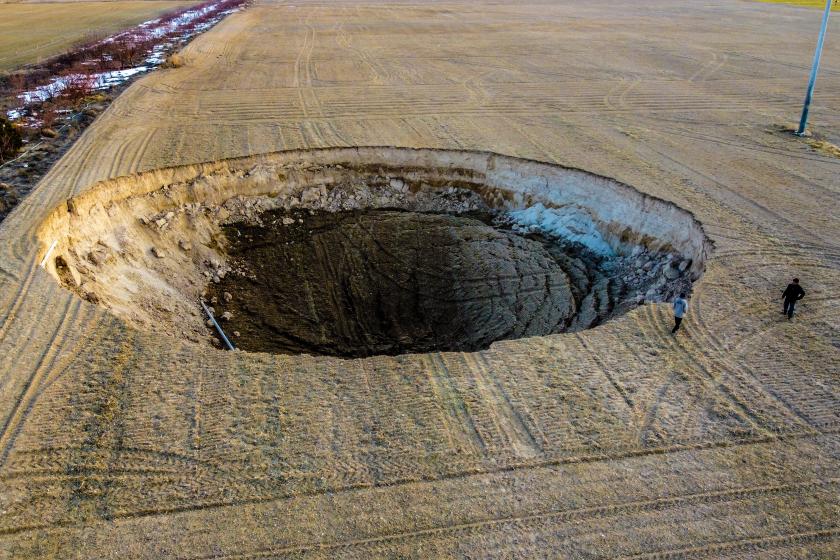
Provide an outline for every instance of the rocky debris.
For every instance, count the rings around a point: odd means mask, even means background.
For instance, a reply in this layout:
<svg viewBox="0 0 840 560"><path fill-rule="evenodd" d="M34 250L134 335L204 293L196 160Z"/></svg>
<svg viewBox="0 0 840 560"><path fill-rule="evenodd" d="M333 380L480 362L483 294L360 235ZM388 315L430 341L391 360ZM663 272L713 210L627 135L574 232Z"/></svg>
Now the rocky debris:
<svg viewBox="0 0 840 560"><path fill-rule="evenodd" d="M265 212L282 209L287 211L302 208L332 212L381 208L393 208L426 212L443 212L457 214L489 210L487 203L474 191L454 185L434 189L430 184L421 183L413 190L407 181L401 178L373 177L369 181L312 186L295 191L283 192L271 197L267 196L248 197L236 196L227 200L220 209L207 208L206 212L224 212L217 215L221 222L229 224L244 222L254 224L261 224ZM278 218L288 227L295 222L290 216Z"/></svg>
<svg viewBox="0 0 840 560"><path fill-rule="evenodd" d="M184 239L180 239L178 243L179 248L180 248L184 251L188 252L192 250L192 244Z"/></svg>
<svg viewBox="0 0 840 560"><path fill-rule="evenodd" d="M674 267L672 263L663 268L663 274L667 280L674 280L678 278L681 274L679 269Z"/></svg>
<svg viewBox="0 0 840 560"><path fill-rule="evenodd" d="M226 291L224 292L223 293L223 299L226 303L230 303L233 299L233 297L231 293Z"/></svg>
<svg viewBox="0 0 840 560"><path fill-rule="evenodd" d="M95 266L101 266L112 260L114 256L110 247L101 241L98 241L94 247L87 255L87 260Z"/></svg>
<svg viewBox="0 0 840 560"><path fill-rule="evenodd" d="M94 290L95 289L93 285L89 283L85 282L80 285L78 289L80 296L87 301L95 304L100 302L100 298Z"/></svg>
<svg viewBox="0 0 840 560"><path fill-rule="evenodd" d="M228 321L232 319L233 318L233 314L229 311L225 311L221 316L221 319Z"/></svg>
<svg viewBox="0 0 840 560"><path fill-rule="evenodd" d="M154 256L160 259L162 259L166 257L166 252L162 249L158 247L154 246L156 247L152 247L151 251Z"/></svg>
<svg viewBox="0 0 840 560"><path fill-rule="evenodd" d="M218 285L230 270L230 267L225 263L214 258L205 260L203 264L205 268L202 274L213 283Z"/></svg>
<svg viewBox="0 0 840 560"><path fill-rule="evenodd" d="M176 211L168 211L164 212L148 217L141 217L140 222L146 225L152 224L157 227L158 230L162 230L168 227L176 215Z"/></svg>
<svg viewBox="0 0 840 560"><path fill-rule="evenodd" d="M44 137L49 138L55 138L58 136L58 132L55 130L51 128L44 128L40 130L40 134Z"/></svg>

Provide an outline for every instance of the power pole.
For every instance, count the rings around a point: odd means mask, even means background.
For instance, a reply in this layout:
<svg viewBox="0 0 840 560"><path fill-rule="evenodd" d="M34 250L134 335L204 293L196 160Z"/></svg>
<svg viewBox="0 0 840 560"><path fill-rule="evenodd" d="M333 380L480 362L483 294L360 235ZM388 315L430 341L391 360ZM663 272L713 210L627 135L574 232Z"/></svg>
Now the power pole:
<svg viewBox="0 0 840 560"><path fill-rule="evenodd" d="M833 0L826 0L826 4L813 62L807 91L803 109L798 130L795 133L800 136L805 134L809 111L820 62L831 6Z"/></svg>

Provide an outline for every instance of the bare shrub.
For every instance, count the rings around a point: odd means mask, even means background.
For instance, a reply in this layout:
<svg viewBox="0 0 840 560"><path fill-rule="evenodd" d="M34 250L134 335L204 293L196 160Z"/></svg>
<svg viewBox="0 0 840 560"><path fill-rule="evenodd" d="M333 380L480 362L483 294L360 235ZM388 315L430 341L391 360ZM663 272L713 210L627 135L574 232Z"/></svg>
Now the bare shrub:
<svg viewBox="0 0 840 560"><path fill-rule="evenodd" d="M0 162L3 162L14 157L17 152L21 148L23 143L21 135L17 128L10 121L3 117L0 117Z"/></svg>
<svg viewBox="0 0 840 560"><path fill-rule="evenodd" d="M182 67L185 63L183 56L177 53L168 56L163 66L165 68L177 68Z"/></svg>
<svg viewBox="0 0 840 560"><path fill-rule="evenodd" d="M144 58L154 45L155 41L154 37L147 33L139 30L138 32L125 34L109 44L108 54L110 59L119 63L119 68L128 68L133 66Z"/></svg>
<svg viewBox="0 0 840 560"><path fill-rule="evenodd" d="M76 65L66 74L61 78L64 86L60 93L61 99L71 107L75 107L81 103L93 90L95 78L88 66L80 65Z"/></svg>
<svg viewBox="0 0 840 560"><path fill-rule="evenodd" d="M13 95L17 95L26 90L27 82L27 75L23 72L16 72L9 75L6 79L8 90Z"/></svg>
<svg viewBox="0 0 840 560"><path fill-rule="evenodd" d="M41 127L44 129L52 129L54 126L58 118L58 113L55 104L51 103L43 103L41 107L40 117Z"/></svg>

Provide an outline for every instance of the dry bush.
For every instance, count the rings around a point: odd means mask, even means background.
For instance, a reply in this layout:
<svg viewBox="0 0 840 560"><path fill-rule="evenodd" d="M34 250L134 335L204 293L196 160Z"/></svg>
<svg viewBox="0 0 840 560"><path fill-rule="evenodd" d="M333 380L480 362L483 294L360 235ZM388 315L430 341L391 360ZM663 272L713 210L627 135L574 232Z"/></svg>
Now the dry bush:
<svg viewBox="0 0 840 560"><path fill-rule="evenodd" d="M49 129L53 128L58 118L57 109L53 103L44 103L41 107L40 117L41 127L44 129Z"/></svg>
<svg viewBox="0 0 840 560"><path fill-rule="evenodd" d="M81 65L76 65L68 73L63 76L64 87L61 91L60 96L61 100L72 107L79 105L93 90L95 78L92 73L89 67Z"/></svg>
<svg viewBox="0 0 840 560"><path fill-rule="evenodd" d="M23 72L15 72L6 77L5 79L9 93L16 96L26 90L27 82L27 75Z"/></svg>
<svg viewBox="0 0 840 560"><path fill-rule="evenodd" d="M837 146L826 140L822 139L815 139L808 142L812 148L826 155L840 158L840 147Z"/></svg>
<svg viewBox="0 0 840 560"><path fill-rule="evenodd" d="M127 34L108 44L108 54L112 60L118 62L121 68L129 68L142 61L142 60L153 47L155 43L155 38L144 32Z"/></svg>
<svg viewBox="0 0 840 560"><path fill-rule="evenodd" d="M13 158L23 144L21 135L17 128L8 120L4 117L0 117L0 162Z"/></svg>
<svg viewBox="0 0 840 560"><path fill-rule="evenodd" d="M177 68L182 67L185 63L183 56L177 53L168 56L163 66L165 68Z"/></svg>

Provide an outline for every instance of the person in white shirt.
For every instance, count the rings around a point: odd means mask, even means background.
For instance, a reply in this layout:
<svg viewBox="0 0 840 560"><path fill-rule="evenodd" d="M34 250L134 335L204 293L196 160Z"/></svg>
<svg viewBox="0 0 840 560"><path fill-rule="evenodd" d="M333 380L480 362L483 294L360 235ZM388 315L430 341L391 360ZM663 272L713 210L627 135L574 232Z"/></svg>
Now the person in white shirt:
<svg viewBox="0 0 840 560"><path fill-rule="evenodd" d="M688 305L685 293L681 293L680 296L675 299L673 305L675 324L671 332L674 334L679 330L681 323L687 311Z"/></svg>

